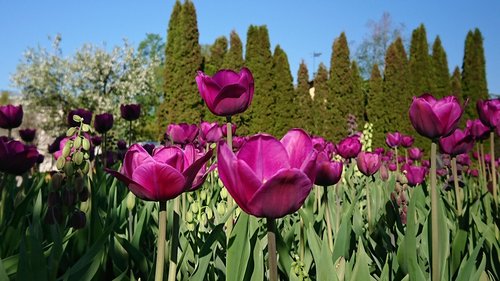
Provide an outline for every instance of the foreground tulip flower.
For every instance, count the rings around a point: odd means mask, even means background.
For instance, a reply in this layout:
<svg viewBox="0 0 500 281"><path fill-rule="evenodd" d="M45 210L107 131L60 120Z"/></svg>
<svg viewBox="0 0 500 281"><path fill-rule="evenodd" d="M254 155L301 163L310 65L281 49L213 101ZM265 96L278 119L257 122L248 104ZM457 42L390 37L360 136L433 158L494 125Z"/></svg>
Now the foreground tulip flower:
<svg viewBox="0 0 500 281"><path fill-rule="evenodd" d="M357 158L357 166L360 171L366 176L370 176L376 173L379 169L381 165L381 155L374 153L361 151L358 155Z"/></svg>
<svg viewBox="0 0 500 281"><path fill-rule="evenodd" d="M79 108L80 109L71 110L68 115L67 117L67 121L69 126L72 127L80 126L80 123L73 120L73 116L76 115L80 116L85 124L90 124L90 121L91 123L93 113L90 111L85 109Z"/></svg>
<svg viewBox="0 0 500 281"><path fill-rule="evenodd" d="M408 154L410 159L415 161L419 161L422 158L423 154L421 149L414 147L409 149L408 150Z"/></svg>
<svg viewBox="0 0 500 281"><path fill-rule="evenodd" d="M210 123L208 122L202 122L200 125L200 138L205 142L211 143L215 143L219 141L222 137L223 133L223 131L217 122ZM226 128L225 126L222 128Z"/></svg>
<svg viewBox="0 0 500 281"><path fill-rule="evenodd" d="M18 127L21 125L23 117L23 110L22 105L16 106L12 105L8 104L10 105L0 105L0 128L6 129L10 130Z"/></svg>
<svg viewBox="0 0 500 281"><path fill-rule="evenodd" d="M9 174L20 175L26 172L32 167L34 166L38 159L39 153L35 147L30 145L26 145L18 141L13 140L5 142L3 138L0 138L0 172L4 172Z"/></svg>
<svg viewBox="0 0 500 281"><path fill-rule="evenodd" d="M414 138L411 136L407 135L403 135L401 138L401 146L405 147L403 148L408 148L412 146L414 142Z"/></svg>
<svg viewBox="0 0 500 281"><path fill-rule="evenodd" d="M409 185L413 187L417 186L417 185L422 183L424 181L426 172L427 171L425 167L421 166L414 166L406 164L402 166L402 170L405 171L405 174Z"/></svg>
<svg viewBox="0 0 500 281"><path fill-rule="evenodd" d="M338 161L331 161L328 156L327 152L323 151L318 154L316 164L317 169L316 170L316 175L315 184L322 186L330 186L336 184L340 180L343 170L343 166L342 162Z"/></svg>
<svg viewBox="0 0 500 281"><path fill-rule="evenodd" d="M217 116L231 116L245 111L251 103L254 92L254 80L252 74L248 68L242 68L239 73L225 69L219 71L211 77L199 71L196 80L200 94L210 111Z"/></svg>
<svg viewBox="0 0 500 281"><path fill-rule="evenodd" d="M337 153L345 159L349 159L354 158L360 153L362 146L362 145L357 136L352 136L344 139L338 143L337 148Z"/></svg>
<svg viewBox="0 0 500 281"><path fill-rule="evenodd" d="M474 145L474 141L473 137L460 129L456 129L452 134L446 137L440 139L439 142L440 148L442 152L448 154L453 157L463 153L468 153L472 149Z"/></svg>
<svg viewBox="0 0 500 281"><path fill-rule="evenodd" d="M219 141L218 150L218 170L221 179L227 189L242 210L257 217L279 218L296 211L301 207L305 199L310 192L315 178L315 168L316 153L313 149L310 137L303 131L299 129L292 129L279 141L270 135L260 134L251 137L240 149L236 156L225 143Z"/></svg>
<svg viewBox="0 0 500 281"><path fill-rule="evenodd" d="M473 120L467 120L466 125L466 131L477 141L481 141L487 139L489 136L490 129L486 126L479 119L475 119Z"/></svg>
<svg viewBox="0 0 500 281"><path fill-rule="evenodd" d="M402 136L399 132L396 132L392 133L387 133L386 138L386 143L389 147L393 148L397 147L401 144Z"/></svg>
<svg viewBox="0 0 500 281"><path fill-rule="evenodd" d="M102 113L104 114L99 114L95 116L94 125L95 130L100 134L104 134L108 132L113 126L114 121L113 116L112 114L108 113Z"/></svg>
<svg viewBox="0 0 500 281"><path fill-rule="evenodd" d="M132 121L137 120L140 116L141 109L141 105L139 104L122 104L121 106L120 104L120 109L121 117L126 120L128 121Z"/></svg>
<svg viewBox="0 0 500 281"><path fill-rule="evenodd" d="M20 136L23 141L29 143L34 141L36 133L36 129L32 129L26 128L28 129L23 129L19 130L19 134Z"/></svg>
<svg viewBox="0 0 500 281"><path fill-rule="evenodd" d="M168 125L166 133L167 135L173 143L178 144L185 144L192 143L195 139L198 134L199 131L197 126L193 124L179 123L181 124L170 124Z"/></svg>

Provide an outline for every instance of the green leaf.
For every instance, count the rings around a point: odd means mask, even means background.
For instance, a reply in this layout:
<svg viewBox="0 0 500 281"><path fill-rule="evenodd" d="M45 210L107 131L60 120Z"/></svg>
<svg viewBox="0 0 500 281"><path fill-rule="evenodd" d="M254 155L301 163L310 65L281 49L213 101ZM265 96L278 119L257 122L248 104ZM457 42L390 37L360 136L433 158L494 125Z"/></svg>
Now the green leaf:
<svg viewBox="0 0 500 281"><path fill-rule="evenodd" d="M243 212L240 214L231 234L227 251L226 268L226 281L238 280L242 280L245 274L246 266L248 262L250 255L251 248L249 241L250 239L248 231L249 223L249 215Z"/></svg>
<svg viewBox="0 0 500 281"><path fill-rule="evenodd" d="M369 259L364 249L364 248L361 237L358 240L358 248L356 256L356 261L350 280L354 281L363 280L371 280L370 271L368 265Z"/></svg>
<svg viewBox="0 0 500 281"><path fill-rule="evenodd" d="M354 201L350 206L348 210L343 216L342 221L340 225L339 230L335 238L333 248L333 255L332 260L336 260L340 257L348 258L351 235L351 231L352 227L351 222L353 207L356 205Z"/></svg>
<svg viewBox="0 0 500 281"><path fill-rule="evenodd" d="M216 243L218 241L217 236L221 236L225 237L224 230L224 223L221 223L215 227L207 238L200 251L197 258L197 267L193 275L189 279L193 281L201 281L205 280L205 276L207 275L207 270L209 266L212 256L213 247Z"/></svg>
<svg viewBox="0 0 500 281"><path fill-rule="evenodd" d="M252 281L263 281L265 272L264 266L264 262L263 249L261 240L257 238L255 244L253 248L253 260L254 264L253 271L251 278Z"/></svg>
<svg viewBox="0 0 500 281"><path fill-rule="evenodd" d="M328 243L325 238L322 242L315 232L313 227L308 227L308 244L313 255L316 268L317 281L327 281L331 279L335 270L333 262L329 248Z"/></svg>
<svg viewBox="0 0 500 281"><path fill-rule="evenodd" d="M463 261L461 264L457 277L456 281L460 281L479 280L477 279L471 279L471 276L475 274L476 273L475 269L475 265L477 261L477 257L483 245L485 239L481 237L481 239L470 255L468 259Z"/></svg>
<svg viewBox="0 0 500 281"><path fill-rule="evenodd" d="M11 279L9 279L6 271L5 270L2 259L0 259L0 280L10 281L9 280Z"/></svg>

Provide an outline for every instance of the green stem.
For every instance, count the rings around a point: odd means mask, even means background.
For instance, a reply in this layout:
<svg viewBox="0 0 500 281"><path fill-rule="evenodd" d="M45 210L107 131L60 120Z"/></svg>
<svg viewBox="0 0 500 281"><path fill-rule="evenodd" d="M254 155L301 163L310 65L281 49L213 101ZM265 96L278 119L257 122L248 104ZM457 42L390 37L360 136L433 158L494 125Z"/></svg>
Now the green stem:
<svg viewBox="0 0 500 281"><path fill-rule="evenodd" d="M276 230L275 219L273 218L267 218L267 226L268 234L267 232L268 240L268 251L269 257L268 255L269 273L269 280L272 281L278 281L277 263L276 246L276 240L275 236Z"/></svg>
<svg viewBox="0 0 500 281"><path fill-rule="evenodd" d="M488 181L487 177L486 168L485 160L484 147L483 143L481 142L480 146L481 148L481 155L480 153L481 164L483 168L482 173L483 171L483 176L486 192L487 190L487 185Z"/></svg>
<svg viewBox="0 0 500 281"><path fill-rule="evenodd" d="M370 196L370 192L369 185L365 186L366 193L367 207L367 214L368 228L370 231L371 227L371 209Z"/></svg>
<svg viewBox="0 0 500 281"><path fill-rule="evenodd" d="M491 168L491 175L493 187L493 194L495 206L495 208L498 208L497 181L496 169L495 164L494 137L494 131L490 132L490 155L491 160L490 164Z"/></svg>
<svg viewBox="0 0 500 281"><path fill-rule="evenodd" d="M128 147L132 146L131 145L132 139L132 121L129 121L129 138Z"/></svg>
<svg viewBox="0 0 500 281"><path fill-rule="evenodd" d="M319 215L320 212L321 202L321 197L319 189L317 187L313 189L315 190L316 203L316 209Z"/></svg>
<svg viewBox="0 0 500 281"><path fill-rule="evenodd" d="M397 147L398 146L394 147L395 155L395 160L397 168L396 171L398 174L399 170L399 166L398 155L398 151Z"/></svg>
<svg viewBox="0 0 500 281"><path fill-rule="evenodd" d="M155 281L163 281L164 261L165 242L166 234L166 201L160 201L159 204L159 232L157 240L157 257L156 262Z"/></svg>
<svg viewBox="0 0 500 281"><path fill-rule="evenodd" d="M8 137L10 140L12 133L12 129L8 129Z"/></svg>
<svg viewBox="0 0 500 281"><path fill-rule="evenodd" d="M231 151L233 151L232 138L232 129L231 116L227 116L226 118L227 124L227 143L230 150ZM231 234L233 227L233 217L232 214L228 220L227 219L226 226L226 232L227 244L229 245L230 234ZM234 200L230 194L228 194L228 208L231 208L234 204Z"/></svg>
<svg viewBox="0 0 500 281"><path fill-rule="evenodd" d="M484 180L483 176L483 171L484 167L482 167L481 155L480 150L479 144L476 145L476 149L478 160L478 176L481 187L484 191L486 189L484 185L485 178Z"/></svg>
<svg viewBox="0 0 500 281"><path fill-rule="evenodd" d="M432 142L431 147L431 171L430 175L431 183L431 216L432 238L432 265L431 269L432 275L432 281L440 281L440 264L439 245L438 206L438 194L436 184L437 179L436 172L436 154L437 146L435 142Z"/></svg>
<svg viewBox="0 0 500 281"><path fill-rule="evenodd" d="M336 220L335 224L336 228L335 229L336 233L338 233L340 225L341 212L340 195L340 187L341 183L340 183L336 185L336 190L335 194L336 200Z"/></svg>
<svg viewBox="0 0 500 281"><path fill-rule="evenodd" d="M304 222L301 216L300 218L300 228L299 247L299 256L301 261L304 261L305 251L305 239Z"/></svg>
<svg viewBox="0 0 500 281"><path fill-rule="evenodd" d="M169 268L168 281L176 281L177 263L177 257L179 230L179 223L180 205L179 207L180 201L179 197L176 197L174 200L173 226L172 226L171 249Z"/></svg>
<svg viewBox="0 0 500 281"><path fill-rule="evenodd" d="M456 157L453 157L451 161L452 169L452 173L454 180L454 186L456 199L457 211L457 215L460 216L461 216L462 212L462 203L460 197L460 190L458 180L458 174L457 170Z"/></svg>
<svg viewBox="0 0 500 281"><path fill-rule="evenodd" d="M328 244L331 252L333 252L333 245L332 226L331 222L330 211L328 201L328 188L326 185L324 188L324 193L323 198L325 207L325 211L326 217L325 216L327 226L327 230Z"/></svg>
<svg viewBox="0 0 500 281"><path fill-rule="evenodd" d="M130 243L132 241L133 233L133 217L132 210L128 210L128 219L129 235L129 239Z"/></svg>

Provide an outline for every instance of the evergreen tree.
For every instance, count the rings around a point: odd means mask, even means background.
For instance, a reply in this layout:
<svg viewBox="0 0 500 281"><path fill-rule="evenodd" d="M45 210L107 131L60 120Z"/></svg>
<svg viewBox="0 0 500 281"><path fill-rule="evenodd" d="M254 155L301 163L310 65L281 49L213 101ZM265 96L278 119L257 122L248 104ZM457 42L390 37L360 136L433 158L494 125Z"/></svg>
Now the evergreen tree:
<svg viewBox="0 0 500 281"><path fill-rule="evenodd" d="M242 43L240 38L238 34L233 30L230 35L230 46L229 50L224 58L222 68L229 69L231 69L237 72L239 72L239 71L244 64L243 57Z"/></svg>
<svg viewBox="0 0 500 281"><path fill-rule="evenodd" d="M452 74L450 81L450 94L452 94L457 97L460 101L462 104L463 102L462 96L461 79L461 75L460 68L457 66L456 66Z"/></svg>
<svg viewBox="0 0 500 281"><path fill-rule="evenodd" d="M479 99L488 99L488 92L486 79L485 64L483 45L483 39L480 30L476 28L474 32L469 31L466 38L464 56L462 70L462 74L461 85L463 100L469 99L470 106L466 106L464 119L473 119L477 118L476 103Z"/></svg>
<svg viewBox="0 0 500 281"><path fill-rule="evenodd" d="M223 36L216 39L213 45L210 46L210 52L209 57L205 59L207 62L204 67L204 72L208 75L212 75L222 68L224 58L227 52L228 45L227 38Z"/></svg>
<svg viewBox="0 0 500 281"><path fill-rule="evenodd" d="M287 56L283 49L278 45L274 49L272 70L273 78L273 94L275 102L275 110L274 127L271 134L282 137L291 127L297 127L297 105L294 99L293 77L292 76Z"/></svg>
<svg viewBox="0 0 500 281"><path fill-rule="evenodd" d="M328 71L326 67L323 63L320 63L314 79L314 91L312 117L314 124L314 129L311 133L321 136L331 141L333 140L333 135L335 128L331 126L331 121L332 116L328 113L328 109L327 105L332 102L327 99L332 97L329 94L329 90Z"/></svg>
<svg viewBox="0 0 500 281"><path fill-rule="evenodd" d="M366 105L366 100L363 87L364 82L357 64L356 61L352 61L351 63L352 95L353 99L360 102L358 112L358 116L356 116L357 120L356 120L359 128L362 128L363 124L364 124L366 112L365 113Z"/></svg>
<svg viewBox="0 0 500 281"><path fill-rule="evenodd" d="M428 46L425 27L422 23L418 28L413 31L412 36L410 50L409 69L410 81L413 95L418 96L424 93L430 93L433 89L433 74L431 60L429 55Z"/></svg>
<svg viewBox="0 0 500 281"><path fill-rule="evenodd" d="M434 83L434 89L432 92L436 98L441 98L450 95L451 88L449 71L446 53L442 46L441 41L439 36L437 36L433 43L432 54L432 60Z"/></svg>
<svg viewBox="0 0 500 281"><path fill-rule="evenodd" d="M373 124L373 130L372 147L384 147L385 143L385 134L388 130L390 122L387 117L391 115L392 107L388 106L386 94L383 91L383 82L378 65L374 64L369 81L369 86L366 109L368 123L369 122Z"/></svg>
<svg viewBox="0 0 500 281"><path fill-rule="evenodd" d="M296 125L306 130L306 131L310 133L314 132L314 122L312 118L313 114L315 110L313 106L313 101L310 94L309 75L308 71L307 66L303 60L299 66L297 77L297 86L295 89L295 100L297 107L297 117L296 121L300 122Z"/></svg>
<svg viewBox="0 0 500 281"><path fill-rule="evenodd" d="M251 25L248 30L247 36L245 64L252 72L254 79L254 83L255 89L252 104L246 112L242 116L241 132L249 133L270 132L273 128L273 123L275 111L274 108L275 103L272 94L273 87L272 74L272 55L270 49L270 44L267 26L257 26Z"/></svg>

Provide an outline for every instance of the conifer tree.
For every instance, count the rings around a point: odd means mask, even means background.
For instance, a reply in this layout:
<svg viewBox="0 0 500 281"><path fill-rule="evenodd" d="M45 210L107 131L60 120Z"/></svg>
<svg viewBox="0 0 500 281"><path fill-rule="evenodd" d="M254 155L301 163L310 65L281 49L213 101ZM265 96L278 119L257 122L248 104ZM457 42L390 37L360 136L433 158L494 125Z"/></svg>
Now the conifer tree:
<svg viewBox="0 0 500 281"><path fill-rule="evenodd" d="M204 72L208 75L212 75L222 68L224 58L227 52L228 44L226 36L221 36L216 39L213 45L210 46L210 55L206 64L204 68Z"/></svg>
<svg viewBox="0 0 500 281"><path fill-rule="evenodd" d="M391 115L392 106L388 106L386 95L383 91L383 80L378 65L374 64L369 81L369 86L366 109L368 123L369 122L373 124L373 130L372 147L383 147L385 140L385 133L387 132L390 125L387 117Z"/></svg>
<svg viewBox="0 0 500 281"><path fill-rule="evenodd" d="M424 93L430 93L433 89L433 74L431 60L429 55L428 46L425 27L422 23L418 28L413 31L412 36L410 49L409 70L410 80L413 95L418 96Z"/></svg>
<svg viewBox="0 0 500 281"><path fill-rule="evenodd" d="M432 54L432 60L434 83L434 89L431 93L437 98L441 98L450 95L451 88L450 81L450 77L447 58L445 50L442 46L441 41L439 36L437 36L433 43Z"/></svg>
<svg viewBox="0 0 500 281"><path fill-rule="evenodd" d="M463 94L462 96L461 79L461 74L460 69L457 65L454 70L450 79L450 94L452 94L457 97L460 101L462 104L463 102L463 98L462 100Z"/></svg>
<svg viewBox="0 0 500 281"><path fill-rule="evenodd" d="M297 75L297 86L295 89L295 100L297 107L297 116L298 126L306 130L307 132L312 133L314 130L314 122L312 118L313 114L315 110L313 106L313 101L310 94L309 75L308 71L307 66L303 60L300 64Z"/></svg>
<svg viewBox="0 0 500 281"><path fill-rule="evenodd" d="M477 28L473 31L469 31L466 38L464 56L462 70L462 74L461 85L463 100L469 99L470 106L466 107L464 119L473 119L477 118L476 103L479 99L488 99L488 93L485 69L485 62L483 46L483 39L480 31Z"/></svg>
<svg viewBox="0 0 500 281"><path fill-rule="evenodd" d="M358 115L356 116L359 128L363 126L365 119L365 110L366 100L363 87L364 82L361 76L359 68L355 60L351 62L352 97L355 101L359 101Z"/></svg>
<svg viewBox="0 0 500 281"><path fill-rule="evenodd" d="M328 114L328 110L327 105L332 102L328 99L332 97L329 94L329 90L328 71L326 67L323 63L320 63L314 79L314 90L313 105L312 118L314 122L314 129L311 133L321 136L325 138L330 141L334 140L333 139L335 129L332 125L332 116Z"/></svg>
<svg viewBox="0 0 500 281"><path fill-rule="evenodd" d="M237 72L239 72L239 71L244 64L243 57L242 43L240 38L238 34L233 30L230 34L230 46L229 50L224 58L222 68L229 69L231 69Z"/></svg>
<svg viewBox="0 0 500 281"><path fill-rule="evenodd" d="M281 137L292 127L297 127L297 105L294 99L293 77L292 76L287 56L283 49L278 44L275 48L273 56L272 74L273 80L273 94L275 102L274 121L274 127L271 132L273 135Z"/></svg>

